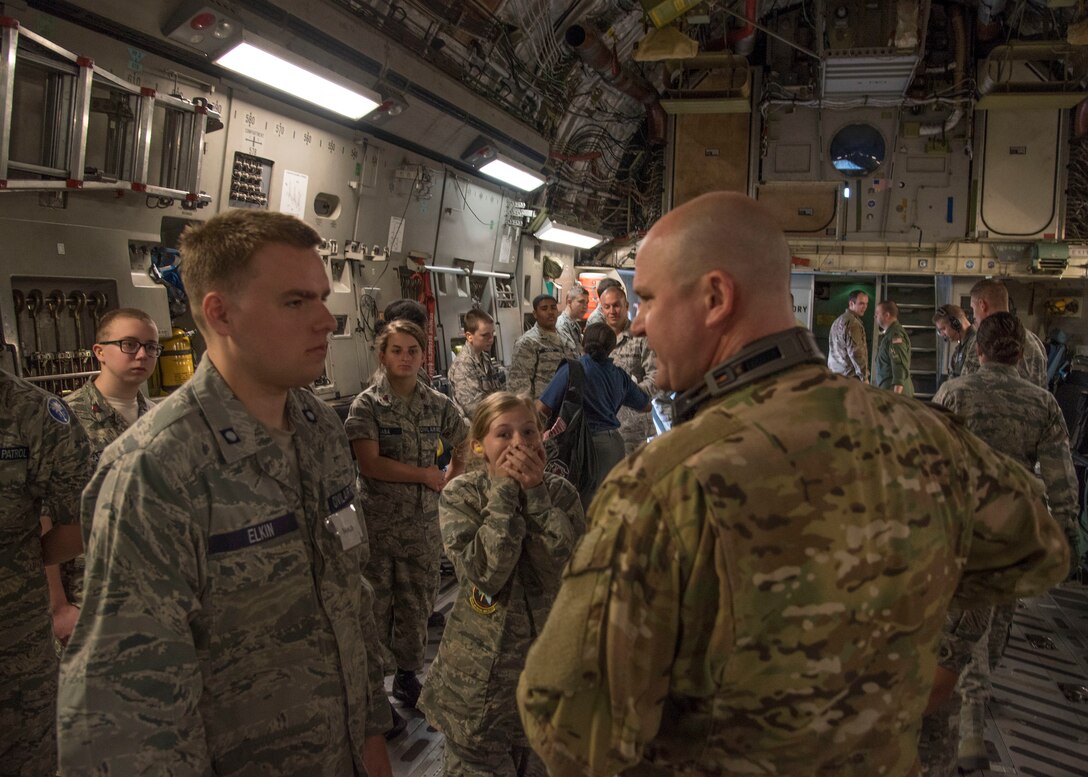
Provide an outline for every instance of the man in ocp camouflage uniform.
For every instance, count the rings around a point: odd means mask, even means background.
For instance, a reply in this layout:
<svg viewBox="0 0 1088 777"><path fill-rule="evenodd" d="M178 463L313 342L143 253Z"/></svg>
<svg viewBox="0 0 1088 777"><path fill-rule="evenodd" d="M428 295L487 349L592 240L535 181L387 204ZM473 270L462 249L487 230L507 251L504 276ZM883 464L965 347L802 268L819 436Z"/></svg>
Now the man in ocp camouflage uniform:
<svg viewBox="0 0 1088 777"><path fill-rule="evenodd" d="M382 732L390 725L381 676L367 660L374 639L370 588L360 572L370 550L357 514L350 452L337 415L303 387L321 374L334 321L323 302L331 291L314 229L293 217L265 211L232 210L182 234L183 278L208 349L193 378L107 449L83 498L84 532L89 534L84 607L62 664L58 712L61 770L64 774L331 775L391 775Z"/></svg>
<svg viewBox="0 0 1088 777"><path fill-rule="evenodd" d="M1086 545L1077 532L1078 504L1078 484L1070 452L1067 428L1057 401L1050 393L1020 377L1017 368L1023 349L1025 333L1019 319L1004 311L989 315L980 325L977 337L981 370L943 383L934 398L934 403L947 407L963 419L969 429L996 450L1008 455L1033 472L1037 463L1051 511L1064 532L1073 552L1073 570ZM988 767L987 751L983 737L986 704L990 693L989 674L1004 653L1015 604L1002 604L995 608L987 608L981 612L984 634L975 642L970 663L962 676L958 692L951 695L947 706L937 714L927 717L923 731L923 762L929 775L954 775L957 762L965 769L976 770Z"/></svg>
<svg viewBox="0 0 1088 777"><path fill-rule="evenodd" d="M647 336L658 357L657 387L678 392L676 426L611 472L591 506L587 534L576 547L548 622L529 655L519 687L519 704L529 740L554 774L672 777L748 774L908 777L917 774L919 722L938 668L935 650L951 600L969 607L1043 591L1065 576L1069 550L1031 474L929 407L830 373L809 331L795 327L789 303L790 249L773 215L741 194L715 193L692 200L656 222L639 250L634 287L642 301L632 331Z"/></svg>
<svg viewBox="0 0 1088 777"><path fill-rule="evenodd" d="M535 401L548 385L562 361L567 358L577 359L579 354L569 340L557 332L558 307L554 297L542 293L533 299L533 311L536 324L516 340L507 379L507 390L516 394L525 394Z"/></svg>
<svg viewBox="0 0 1088 777"><path fill-rule="evenodd" d="M628 317L629 305L623 286L606 289L601 298L598 309L602 310L605 321L616 335L617 344L610 357L614 363L628 374L640 390L652 399L658 393L653 379L656 372L656 357L645 337L635 337L631 331L631 323ZM629 455L655 433L652 418L649 413L636 411L625 406L619 409L617 417L621 424L619 431L624 440L625 454Z"/></svg>
<svg viewBox="0 0 1088 777"><path fill-rule="evenodd" d="M56 678L57 664L43 564L53 564L73 558L80 552L79 497L92 471L91 450L85 434L62 400L6 372L0 370L0 625L0 773L29 777L53 777L57 767L56 740ZM40 521L43 506L47 507L54 527L43 536Z"/></svg>
<svg viewBox="0 0 1088 777"><path fill-rule="evenodd" d="M833 323L829 335L828 366L831 371L844 376L857 378L863 382L869 382L869 365L868 346L862 318L866 312L869 302L869 297L864 291L854 290L849 295L847 309Z"/></svg>
<svg viewBox="0 0 1088 777"><path fill-rule="evenodd" d="M892 301L886 300L878 303L875 316L877 324L883 331L878 346L873 384L882 389L886 389L909 397L914 395L913 383L910 372L911 356L911 345L909 337L898 319L898 306Z"/></svg>

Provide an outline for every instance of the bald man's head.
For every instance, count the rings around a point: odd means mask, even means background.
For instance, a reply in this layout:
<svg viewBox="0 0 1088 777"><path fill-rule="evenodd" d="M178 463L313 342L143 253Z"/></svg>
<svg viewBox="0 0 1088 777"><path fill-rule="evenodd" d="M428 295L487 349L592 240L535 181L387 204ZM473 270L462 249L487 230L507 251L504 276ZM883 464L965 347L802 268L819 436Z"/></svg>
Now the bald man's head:
<svg viewBox="0 0 1088 777"><path fill-rule="evenodd" d="M699 197L670 212L655 224L643 244L660 239L667 247L666 253L673 266L673 271L687 283L714 269L724 270L732 275L739 285L754 294L772 293L787 297L789 292L790 250L783 232L772 214L754 200L742 194L730 192L714 192Z"/></svg>
<svg viewBox="0 0 1088 777"><path fill-rule="evenodd" d="M790 251L783 233L771 213L753 200L740 194L722 192L703 195L668 213L652 227L636 256L635 291L643 301L631 331L646 335L658 356L658 387L682 391L696 384L707 371L752 341L796 326L789 298Z"/></svg>

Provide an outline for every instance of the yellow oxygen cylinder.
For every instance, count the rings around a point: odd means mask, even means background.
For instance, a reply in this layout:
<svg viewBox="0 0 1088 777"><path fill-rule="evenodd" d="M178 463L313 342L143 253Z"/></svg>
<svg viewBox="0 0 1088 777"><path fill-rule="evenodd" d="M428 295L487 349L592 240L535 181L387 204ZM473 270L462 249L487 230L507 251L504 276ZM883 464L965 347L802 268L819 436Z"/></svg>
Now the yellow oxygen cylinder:
<svg viewBox="0 0 1088 777"><path fill-rule="evenodd" d="M195 370L192 343L189 332L179 327L174 327L170 338L162 341L163 349L158 361L161 388L168 393L180 387L193 375Z"/></svg>

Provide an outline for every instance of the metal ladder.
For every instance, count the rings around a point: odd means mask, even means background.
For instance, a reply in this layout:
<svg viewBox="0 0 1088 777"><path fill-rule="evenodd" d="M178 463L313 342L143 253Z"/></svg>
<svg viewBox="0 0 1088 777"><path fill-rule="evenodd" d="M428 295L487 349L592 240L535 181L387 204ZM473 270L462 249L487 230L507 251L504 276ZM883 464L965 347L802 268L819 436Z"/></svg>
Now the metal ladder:
<svg viewBox="0 0 1088 777"><path fill-rule="evenodd" d="M76 55L26 29L13 18L0 16L0 191L66 192L103 190L130 191L179 201L183 208L194 209L209 204L212 198L200 189L205 134L223 128L220 116L202 97L189 101L128 82L95 65L91 58ZM17 64L39 68L47 73L43 104L43 133L41 158L33 162L11 160ZM103 112L111 116L107 131L104 170L85 168L91 112ZM156 107L164 110L159 184L149 184ZM91 99L96 85L109 90L109 99Z"/></svg>

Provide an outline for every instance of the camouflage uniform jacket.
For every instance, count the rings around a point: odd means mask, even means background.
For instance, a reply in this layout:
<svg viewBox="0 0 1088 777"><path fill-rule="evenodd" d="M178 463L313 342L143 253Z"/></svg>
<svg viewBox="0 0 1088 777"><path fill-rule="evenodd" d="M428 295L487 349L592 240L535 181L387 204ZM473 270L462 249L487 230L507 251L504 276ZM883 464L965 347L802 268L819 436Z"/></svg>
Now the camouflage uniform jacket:
<svg viewBox="0 0 1088 777"><path fill-rule="evenodd" d="M411 398L404 399L393 392L384 374L380 380L359 394L351 404L345 426L349 440L361 439L378 441L381 456L418 467L434 466L439 444L452 448L465 440L468 430L467 423L451 399L417 381ZM406 550L414 553L420 544L438 553L441 543L437 520L438 493L423 484L385 481L359 475L359 484L369 535L376 551L402 557Z"/></svg>
<svg viewBox="0 0 1088 777"><path fill-rule="evenodd" d="M528 648L542 628L559 587L561 571L575 543L584 532L584 518L576 489L565 479L546 472L543 484L523 492L517 482L509 478L493 478L479 469L456 478L442 493L439 510L445 553L454 566L459 586L449 623L424 687L421 705L430 723L454 742L466 747L507 751L512 744L525 744L517 710L515 690Z"/></svg>
<svg viewBox="0 0 1088 777"><path fill-rule="evenodd" d="M78 521L80 493L92 474L91 447L83 430L60 399L10 374L0 371L0 623L0 755L9 754L10 737L22 737L26 723L31 720L31 700L39 695L44 706L55 699L56 663L46 581L43 573L40 514L46 505L54 524L73 524ZM42 753L41 774L55 769L55 752ZM0 772L22 773L27 764L6 762L0 765ZM47 720L53 716L43 709Z"/></svg>
<svg viewBox="0 0 1088 777"><path fill-rule="evenodd" d="M1025 330L1025 335L1023 351L1021 358L1017 365L1017 370L1020 377L1036 386L1044 389L1048 389L1046 351L1040 338L1032 332ZM968 354L961 372L961 376L980 372L981 366L976 350L972 350L973 358Z"/></svg>
<svg viewBox="0 0 1088 777"><path fill-rule="evenodd" d="M967 330L963 337L956 345L950 359L950 376L954 378L966 374L977 372L980 366L977 352L976 341L977 332L972 325Z"/></svg>
<svg viewBox="0 0 1088 777"><path fill-rule="evenodd" d="M586 322L586 327L598 323L607 323L602 309L598 304L590 314Z"/></svg>
<svg viewBox="0 0 1088 777"><path fill-rule="evenodd" d="M448 377L454 401L468 419L472 419L480 401L490 394L503 389L503 375L488 353L476 353L467 343L452 362L448 372Z"/></svg>
<svg viewBox="0 0 1088 777"><path fill-rule="evenodd" d="M564 310L557 319L556 330L569 339L579 356L583 352L582 345L582 330L578 323L570 316L568 311Z"/></svg>
<svg viewBox="0 0 1088 777"><path fill-rule="evenodd" d="M661 436L612 471L590 507L589 528L572 555L548 623L530 651L517 693L528 739L554 775L680 776L742 774L855 777L916 775L920 721L936 666L935 648L950 602L970 607L1043 592L1066 575L1069 549L1042 498L1041 486L1024 469L928 406L834 375L819 365L800 365L746 385L703 407L694 418Z"/></svg>
<svg viewBox="0 0 1088 777"><path fill-rule="evenodd" d="M645 337L637 337L631 334L630 322L627 322L624 330L617 338L617 344L611 355L612 362L625 371L645 394L652 399L658 392L654 381L657 369L656 355L650 347ZM638 445L643 443L655 433L651 413L643 413L627 407L621 407L617 414L626 449L630 451Z"/></svg>
<svg viewBox="0 0 1088 777"><path fill-rule="evenodd" d="M996 450L1011 456L1032 472L1038 462L1052 514L1065 531L1072 547L1077 546L1078 485L1069 447L1069 438L1064 417L1053 395L1021 378L1015 366L989 362L978 372L945 382L936 393L932 402L948 408L963 418L967 427Z"/></svg>
<svg viewBox="0 0 1088 777"><path fill-rule="evenodd" d="M554 331L550 332L542 330L537 324L516 340L508 376L507 388L511 393L529 395L534 400L540 396L549 384L560 364L565 358L577 359L579 355L567 338Z"/></svg>
<svg viewBox="0 0 1088 777"><path fill-rule="evenodd" d="M105 448L122 434L129 426L123 417L115 410L97 387L92 379L87 381L82 387L69 395L66 399L74 415L78 418L89 437L94 448L96 460ZM137 394L138 414L141 417L150 410L152 405L142 392Z"/></svg>
<svg viewBox="0 0 1088 777"><path fill-rule="evenodd" d="M914 390L910 373L911 355L911 345L909 337L900 323L897 321L890 324L881 336L878 345L875 373L873 379L873 384L883 389L891 390L896 386L902 386L904 396L913 396Z"/></svg>
<svg viewBox="0 0 1088 777"><path fill-rule="evenodd" d="M290 390L286 406L298 459L297 470L263 425L249 414L207 357L185 385L143 418L104 453L82 504L88 573L84 607L62 663L58 716L61 771L67 775L95 774L230 775L362 775L361 751L365 734L379 733L389 725L388 704L368 652L376 649L371 589L360 572L370 553L364 530L357 525L350 450L335 412L306 390ZM345 550L332 518L355 521L354 545Z"/></svg>
<svg viewBox="0 0 1088 777"><path fill-rule="evenodd" d="M92 461L96 463L102 452L128 428L129 424L110 404L91 379L66 398L73 414L80 422L90 439L93 450ZM84 556L80 556L61 565L62 579L69 601L77 606L82 603L83 580L85 563ZM138 415L142 416L150 410L152 405L142 392L137 394Z"/></svg>
<svg viewBox="0 0 1088 777"><path fill-rule="evenodd" d="M869 378L869 363L867 339L865 334L863 321L850 310L847 310L833 322L829 336L828 366L833 372L849 377L857 378L866 383Z"/></svg>

